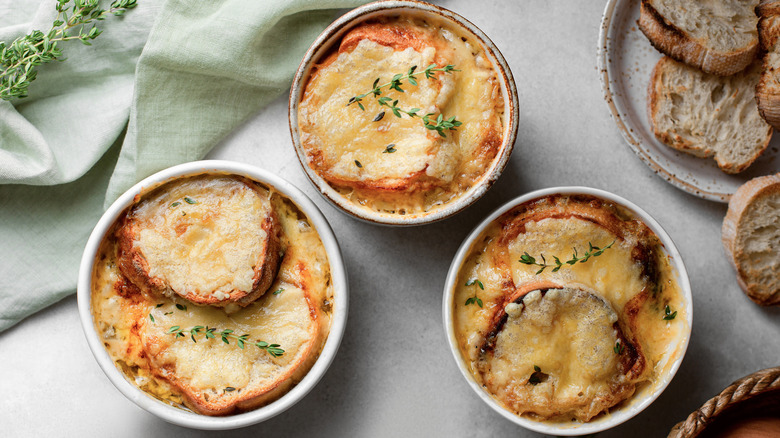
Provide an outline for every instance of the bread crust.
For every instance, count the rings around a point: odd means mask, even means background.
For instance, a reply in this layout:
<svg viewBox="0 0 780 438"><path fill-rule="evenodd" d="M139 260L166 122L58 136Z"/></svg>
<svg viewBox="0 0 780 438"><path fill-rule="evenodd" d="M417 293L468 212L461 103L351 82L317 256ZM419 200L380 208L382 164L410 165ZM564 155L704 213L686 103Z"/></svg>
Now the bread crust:
<svg viewBox="0 0 780 438"><path fill-rule="evenodd" d="M151 267L142 249L137 243L144 224L135 217L138 204L122 218L122 225L117 231L119 246L118 267L122 273L145 293L164 295L174 293L196 304L223 307L233 303L245 307L261 296L268 290L278 271L281 257L280 226L275 212L272 208L266 213L261 226L266 236L260 247L261 257L253 269L252 286L250 290L234 289L225 293L224 297L213 294L208 291L185 291L174 288L162 278L151 274ZM262 197L262 195L251 181L241 178L239 180L251 191ZM208 271L202 274L208 276Z"/></svg>
<svg viewBox="0 0 780 438"><path fill-rule="evenodd" d="M721 76L728 76L744 70L752 61L758 52L759 44L757 39L749 45L739 50L727 52L721 52L707 48L704 40L697 39L683 30L677 27L661 15L652 4L652 0L642 0L640 8L639 28L657 50L676 60L698 68L705 72Z"/></svg>
<svg viewBox="0 0 780 438"><path fill-rule="evenodd" d="M722 225L722 242L729 260L736 271L738 285L748 297L759 305L766 306L780 305L780 289L767 290L755 280L757 272L747 268L743 262L748 258L744 248L738 244L738 238L743 221L747 220L746 214L749 207L761 198L767 196L780 196L780 173L773 175L769 175L752 179L740 187L730 200L728 210ZM780 258L780 248L775 248L776 257ZM776 279L775 285L779 284Z"/></svg>

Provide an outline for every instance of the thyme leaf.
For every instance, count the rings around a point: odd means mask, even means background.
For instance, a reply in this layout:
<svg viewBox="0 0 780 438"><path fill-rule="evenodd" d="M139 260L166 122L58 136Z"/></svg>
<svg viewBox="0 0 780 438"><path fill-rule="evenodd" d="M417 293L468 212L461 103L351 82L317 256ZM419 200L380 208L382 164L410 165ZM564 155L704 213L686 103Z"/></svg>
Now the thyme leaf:
<svg viewBox="0 0 780 438"><path fill-rule="evenodd" d="M674 320L677 315L677 311L672 312L670 306L666 304L664 311L664 315L663 320Z"/></svg>

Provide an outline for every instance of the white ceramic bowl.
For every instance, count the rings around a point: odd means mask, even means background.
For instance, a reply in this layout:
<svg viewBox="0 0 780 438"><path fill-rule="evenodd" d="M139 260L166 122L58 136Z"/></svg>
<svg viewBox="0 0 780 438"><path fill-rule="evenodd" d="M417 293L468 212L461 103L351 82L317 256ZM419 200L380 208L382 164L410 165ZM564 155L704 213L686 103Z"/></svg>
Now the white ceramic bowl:
<svg viewBox="0 0 780 438"><path fill-rule="evenodd" d="M292 83L289 102L289 124L293 143L299 160L311 182L325 198L343 212L366 222L397 226L409 226L435 222L454 215L478 200L500 176L513 150L518 128L518 100L516 86L508 64L493 42L476 26L456 13L432 4L411 0L387 0L367 4L348 12L325 29L312 45L303 58ZM298 108L311 70L341 39L346 32L365 21L395 14L411 14L415 16L434 17L448 23L466 34L471 34L481 45L497 71L504 102L505 125L502 133L503 141L496 157L485 172L471 188L443 206L425 213L404 215L398 215L372 211L355 204L337 191L309 166L300 138L298 127Z"/></svg>
<svg viewBox="0 0 780 438"><path fill-rule="evenodd" d="M305 396L322 377L334 358L342 338L347 318L348 302L348 284L344 265L336 239L327 221L315 205L304 193L288 182L268 172L246 164L218 160L192 162L172 167L152 175L135 185L116 200L101 217L89 238L80 265L77 292L80 319L90 348L103 371L116 388L130 400L147 411L171 423L192 428L215 430L239 428L268 420L289 408ZM100 243L109 229L124 210L132 204L135 196L172 179L200 174L215 172L241 175L270 186L293 201L308 218L319 234L327 253L332 275L334 301L330 332L320 355L315 363L302 380L283 396L266 406L244 413L222 417L209 417L171 406L152 397L133 384L115 365L99 338L94 325L90 299L91 293L92 270Z"/></svg>
<svg viewBox="0 0 780 438"><path fill-rule="evenodd" d="M508 202L488 216L472 231L459 248L449 269L444 289L443 300L443 317L447 340L459 369L469 385L483 401L504 417L513 422L528 429L545 434L563 436L576 436L597 433L614 427L628 420L641 412L657 398L669 384L678 370L687 349L691 332L693 311L691 289L687 272L679 252L670 237L652 217L639 207L623 198L602 190L584 187L560 187L534 191ZM652 390L634 395L629 403L611 410L609 415L601 415L587 423L557 424L544 422L517 415L500 404L477 382L468 370L462 357L456 340L452 315L454 294L458 273L474 242L487 227L500 216L516 206L531 200L555 194L584 194L601 198L626 208L649 227L659 238L671 263L686 306L687 326L679 355Z"/></svg>

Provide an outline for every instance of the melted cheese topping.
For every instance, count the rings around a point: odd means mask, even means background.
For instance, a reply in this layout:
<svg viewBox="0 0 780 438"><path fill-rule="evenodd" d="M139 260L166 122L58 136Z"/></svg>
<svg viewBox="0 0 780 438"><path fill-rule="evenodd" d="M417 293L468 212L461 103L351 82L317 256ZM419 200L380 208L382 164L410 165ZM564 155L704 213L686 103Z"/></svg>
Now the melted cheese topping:
<svg viewBox="0 0 780 438"><path fill-rule="evenodd" d="M636 386L636 397L653 389L660 376L667 373L685 343L687 320L683 297L668 259L659 243L656 248L657 290L642 302L631 326L625 311L630 300L639 296L647 284L642 277L642 266L633 259L631 250L637 242L630 234L623 240L592 222L574 217L530 220L516 237L502 245L503 225L524 207L518 206L492 223L475 242L460 269L454 297L453 321L456 338L464 361L477 381L486 385L491 382L490 393L510 411L539 420L566 422L576 417L584 421L631 395ZM591 291L613 309L622 330L632 334L647 361L646 371L631 381L628 388L618 385L623 382L614 379L618 363L603 350L608 347L611 354L616 341L606 314L590 316L593 331L580 337L580 315L576 309L544 313L557 316L549 320L553 325L545 325L544 318L523 327L516 327L517 336L512 336L513 354L502 357L503 366L486 374L481 350L490 332L496 310L516 287L536 281L581 287ZM540 262L542 253L547 262L554 265L554 255L564 262L570 259L575 247L580 258L588 249L587 244L603 247L614 241L613 246L584 263L565 265L556 272L549 268L538 274L539 267L519 263L520 256L527 253ZM527 382L533 365L539 365L555 385L532 385ZM609 401L604 388L611 388L612 394L621 396L594 412L583 410L583 400L605 401ZM666 304L679 313L673 321L662 320ZM484 303L483 307L465 304L475 293ZM597 367L584 367L583 360L602 364L605 374L598 373ZM484 290L465 284L478 278L484 286ZM582 358L582 352L589 352L590 358Z"/></svg>
<svg viewBox="0 0 780 438"><path fill-rule="evenodd" d="M282 227L282 247L286 250L278 274L269 290L282 292L276 294L268 293L245 308L198 306L178 297L171 298L145 295L131 288L122 288L123 278L116 265L117 245L113 230L102 243L93 271L92 308L96 329L117 366L141 389L167 403L180 407L182 403L200 412L207 403L229 412L236 405L250 408L276 399L303 377L318 356L328 334L333 297L327 253L316 231L292 202L270 189L270 201ZM189 336L176 337L168 332L170 327L177 326L187 330L196 325L216 327L217 338L206 340L201 333L194 343ZM249 334L245 348L239 348L235 339L225 345L217 333L229 328L237 335ZM251 344L258 341L280 344L285 353L276 358Z"/></svg>
<svg viewBox="0 0 780 438"><path fill-rule="evenodd" d="M150 360L155 367L161 369L171 368L181 382L187 386L202 391L222 392L225 387L250 388L276 381L286 371L288 366L299 360L299 355L308 352L306 346L309 339L316 338L317 327L310 317L310 311L305 292L293 285L287 285L279 295L267 294L247 307L231 315L216 307L190 305L183 311L176 308L174 302L169 302L160 307L151 307L150 312L155 320L153 324L149 318L144 319L140 332L141 343L149 346ZM232 329L237 335L248 334L251 342L263 341L282 345L286 353L279 357L274 357L264 351L249 344L243 349L238 348L234 339L229 345L219 340L193 342L189 336L174 338L167 330L173 326L188 328L198 325Z"/></svg>
<svg viewBox="0 0 780 438"><path fill-rule="evenodd" d="M402 214L411 214L430 211L469 189L490 167L501 141L503 121L503 102L495 69L472 35L455 31L445 25L418 20L400 19L384 24L389 27L398 26L416 35L422 48L392 48L364 38L350 51L340 53L315 70L308 82L298 110L300 137L311 167L341 193L355 203L373 211ZM459 71L447 74L439 72L433 80L418 74L416 86L404 80L402 93L384 88L381 97L389 97L405 110L418 109L421 116L430 113L448 118L454 116L463 123L456 131L445 131L445 138L426 128L420 118L396 117L388 107L380 105L371 94L362 100L364 111L356 104L347 105L351 98L372 89L374 81L379 79L379 85L386 83L397 73L405 73L414 65L419 72L431 64L456 66ZM394 145L395 153L386 153L387 145ZM373 121L382 111L385 115L378 121Z"/></svg>
<svg viewBox="0 0 780 438"><path fill-rule="evenodd" d="M268 191L260 193L238 180L222 177L185 180L166 185L164 189L145 199L133 210L133 218L139 229L133 244L148 262L148 275L159 280L182 297L191 294L204 296L212 295L218 299L227 299L231 291L237 290L249 293L254 288L255 267L262 264L268 237L263 225L272 210Z"/></svg>
<svg viewBox="0 0 780 438"><path fill-rule="evenodd" d="M632 237L622 241L605 229L591 222L579 219L562 220L558 219L544 219L526 224L526 232L520 234L508 244L508 250L511 274L514 284L519 285L535 280L547 280L560 284L577 283L585 285L608 297L610 302L618 312L622 312L627 301L641 291L644 285L641 275L641 266L632 261L631 250L637 242ZM578 263L572 266L568 265L555 273L549 268L539 275L535 274L540 267L520 263L520 257L526 252L538 259L541 254L558 256L562 261L569 260L575 248L580 256L586 252L588 242L597 247L604 247L614 242L610 248L597 257L592 257L585 263ZM560 235L565 238L550 238Z"/></svg>
<svg viewBox="0 0 780 438"><path fill-rule="evenodd" d="M562 412L573 412L576 417L587 420L610 406L616 392L627 395L633 392L633 387L627 387L624 377L619 373L619 356L612 351L618 339L613 325L619 318L610 305L593 294L577 289L549 289L544 295L539 291L534 291L525 296L521 304L508 304L506 323L496 338L494 354L478 364L488 389L510 405L518 413L531 412L545 417L558 415ZM540 370L532 381L536 367Z"/></svg>

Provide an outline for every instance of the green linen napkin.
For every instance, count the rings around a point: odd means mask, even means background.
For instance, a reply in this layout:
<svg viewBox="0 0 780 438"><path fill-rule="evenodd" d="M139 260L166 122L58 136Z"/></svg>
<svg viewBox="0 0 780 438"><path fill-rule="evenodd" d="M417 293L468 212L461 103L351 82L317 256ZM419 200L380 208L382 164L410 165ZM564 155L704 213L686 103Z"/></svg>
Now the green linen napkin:
<svg viewBox="0 0 780 438"><path fill-rule="evenodd" d="M289 0L285 1L203 0L139 0L139 6L119 19L111 17L99 25L104 31L89 48L74 42L62 46L68 61L41 66L38 78L30 87L30 98L0 104L0 275L0 332L26 316L74 292L81 253L89 233L104 209L122 192L141 179L165 167L201 158L218 142L241 123L287 89L304 52L320 32L336 17L336 8L354 7L364 0ZM0 40L8 42L32 29L48 30L55 15L54 0L34 1L0 0Z"/></svg>

